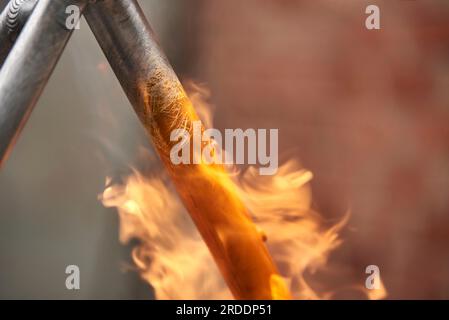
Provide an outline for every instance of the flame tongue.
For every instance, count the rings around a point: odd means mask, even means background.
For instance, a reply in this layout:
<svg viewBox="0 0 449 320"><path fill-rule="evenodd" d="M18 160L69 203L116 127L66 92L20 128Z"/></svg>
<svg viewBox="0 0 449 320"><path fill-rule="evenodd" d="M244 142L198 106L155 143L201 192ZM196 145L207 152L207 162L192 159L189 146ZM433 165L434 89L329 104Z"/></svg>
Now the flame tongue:
<svg viewBox="0 0 449 320"><path fill-rule="evenodd" d="M118 208L120 219L120 241L125 243L134 238L140 239L140 245L133 249L133 259L140 271L141 277L152 285L158 299L203 299L208 298L211 292L215 298L227 299L232 297L217 268L207 248L190 220L186 211L174 192L167 185L162 177L147 178L136 172L133 176L128 177L124 185L114 185L106 189L103 196L103 202L105 206Z"/></svg>
<svg viewBox="0 0 449 320"><path fill-rule="evenodd" d="M120 241L124 243L135 237L141 242L133 251L133 259L143 278L153 286L158 299L228 299L232 296L211 256L209 251L192 222L188 217L188 213L174 191L170 187L164 174L148 178L137 172L127 178L123 185L114 185L107 187L102 196L103 204L108 207L117 207L120 218ZM335 228L320 232L319 217L307 207L310 202L310 193L306 184L312 175L307 171L294 169L296 164L289 162L280 168L278 175L269 178L257 176L251 169L244 173L235 185L237 192L251 211L260 236L265 237L273 259L281 269L284 279L275 273L269 277L272 299L289 297L289 291L285 286L285 278L291 285L291 292L298 298L319 298L317 294L307 286L302 276L307 268L317 268L325 264L328 253L339 244ZM248 272L257 271L257 265L253 264Z"/></svg>

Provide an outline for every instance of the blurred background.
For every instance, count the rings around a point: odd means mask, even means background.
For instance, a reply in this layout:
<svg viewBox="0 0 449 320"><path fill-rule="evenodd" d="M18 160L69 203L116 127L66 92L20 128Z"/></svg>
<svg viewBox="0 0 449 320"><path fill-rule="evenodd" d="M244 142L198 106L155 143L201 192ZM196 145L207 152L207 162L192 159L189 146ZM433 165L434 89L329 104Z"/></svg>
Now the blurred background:
<svg viewBox="0 0 449 320"><path fill-rule="evenodd" d="M390 299L449 299L449 3L445 0L345 0L270 0L266 1L208 0L141 0L140 4L159 37L162 46L182 81L192 80L207 85L212 94L210 101L215 107L215 128L279 128L280 159L294 157L314 173L312 188L315 208L329 221L338 221L348 210L352 214L342 233L343 245L332 253L329 264L333 272L315 276L336 283L364 283L366 265L377 264ZM136 164L142 146L151 149L139 122L84 19L80 29L74 34L11 156L0 172L0 298L113 299L147 299L153 296L151 288L133 271L129 247L118 242L118 218L115 210L104 208L97 196L103 192L106 176L120 176ZM365 28L365 7L374 3L381 8L381 30L369 31ZM79 265L81 272L81 290L70 291L65 288L65 267L71 264Z"/></svg>

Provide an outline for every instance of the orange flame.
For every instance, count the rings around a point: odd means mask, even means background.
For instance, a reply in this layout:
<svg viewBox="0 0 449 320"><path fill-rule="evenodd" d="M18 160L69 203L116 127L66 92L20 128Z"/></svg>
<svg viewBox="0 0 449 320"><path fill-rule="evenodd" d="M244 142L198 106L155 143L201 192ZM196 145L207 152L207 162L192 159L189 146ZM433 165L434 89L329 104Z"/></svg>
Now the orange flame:
<svg viewBox="0 0 449 320"><path fill-rule="evenodd" d="M134 238L140 239L141 244L133 249L132 257L141 274L142 278L153 286L157 299L206 299L210 297L226 299L231 296L207 248L190 219L187 212L173 190L168 185L165 173L159 177L147 178L136 172L128 177L124 185L114 185L106 188L101 199L106 207L117 207L120 219L120 241L124 244Z"/></svg>
<svg viewBox="0 0 449 320"><path fill-rule="evenodd" d="M207 247L202 240L183 205L173 189L165 173L147 177L135 171L121 184L110 185L110 179L106 180L107 187L100 198L106 207L117 207L120 219L120 242L125 243L134 238L140 239L140 244L132 250L133 260L140 272L142 278L153 286L157 299L232 299L231 294L220 274ZM231 174L235 189L251 213L254 222L266 239L268 248L280 272L289 285L292 295L298 299L317 299L331 297L328 293L318 293L309 286L303 276L306 271L314 272L326 264L329 253L340 245L341 241L338 236L338 232L345 223L346 219L328 229L324 228L321 216L311 209L311 192L309 183L313 176L311 172L301 168L295 160L290 160L280 167L275 176L260 176L256 168L251 167L242 173L236 171ZM205 101L209 95L209 91L203 87L191 83L187 86L194 90L189 95L203 123L212 128L212 114L209 106ZM372 293L364 290L369 298L377 299L385 297L386 291L382 284L381 290ZM283 279L270 279L275 282Z"/></svg>

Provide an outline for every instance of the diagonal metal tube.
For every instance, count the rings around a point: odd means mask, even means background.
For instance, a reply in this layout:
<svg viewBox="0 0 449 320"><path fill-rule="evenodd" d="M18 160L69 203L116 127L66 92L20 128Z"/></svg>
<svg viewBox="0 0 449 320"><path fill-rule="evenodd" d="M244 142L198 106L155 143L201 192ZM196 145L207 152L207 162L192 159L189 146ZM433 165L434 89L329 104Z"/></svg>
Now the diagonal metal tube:
<svg viewBox="0 0 449 320"><path fill-rule="evenodd" d="M245 207L234 189L230 178L222 166L180 165L173 165L169 158L170 148L175 143L170 141L170 132L177 128L192 128L192 122L198 119L191 103L171 66L157 43L153 32L136 1L132 0L103 0L91 5L86 9L85 17L130 101L153 142L173 181L182 200L214 258L225 280L234 296L239 299L259 299L290 298L289 293L272 260L262 240L262 236L255 227Z"/></svg>
<svg viewBox="0 0 449 320"><path fill-rule="evenodd" d="M0 167L2 166L16 141L32 110L38 100L58 61L73 30L69 30L66 26L66 8L70 5L77 5L81 11L85 8L87 2L83 0L40 0L36 6L0 71Z"/></svg>

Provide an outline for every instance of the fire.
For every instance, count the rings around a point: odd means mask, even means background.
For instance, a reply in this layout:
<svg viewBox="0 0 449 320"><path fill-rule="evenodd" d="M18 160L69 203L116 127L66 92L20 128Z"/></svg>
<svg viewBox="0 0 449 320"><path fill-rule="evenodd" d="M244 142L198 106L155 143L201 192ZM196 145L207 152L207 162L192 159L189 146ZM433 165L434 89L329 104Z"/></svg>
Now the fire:
<svg viewBox="0 0 449 320"><path fill-rule="evenodd" d="M321 297L306 284L303 275L307 269L313 272L326 264L328 254L341 243L337 233L343 222L327 230L323 230L320 216L311 209L311 192L308 183L312 178L312 172L300 168L295 161L291 160L279 168L278 173L274 176L262 177L251 167L244 174L238 186L245 203L253 214L253 218L256 224L267 236L267 245L274 260L281 270L281 274L288 279L291 284L290 289L294 297L301 299L316 299Z"/></svg>
<svg viewBox="0 0 449 320"><path fill-rule="evenodd" d="M158 299L207 299L211 295L215 298L229 299L231 295L224 282L207 248L189 217L186 210L172 188L170 187L165 174L155 177L145 177L137 172L126 179L125 184L109 186L104 192L102 198L104 205L108 207L117 207L120 219L120 242L125 243L134 238L140 239L140 245L134 248L132 252L133 259L143 279L152 285Z"/></svg>
<svg viewBox="0 0 449 320"><path fill-rule="evenodd" d="M123 184L113 184L107 179L107 187L100 198L106 207L117 207L120 219L120 242L125 243L137 238L141 243L133 249L132 256L142 278L153 286L157 299L231 299L232 295L207 247L190 218L187 211L174 189L168 177L164 172L147 176L135 171L126 178ZM309 183L313 176L311 172L300 167L298 161L290 160L280 167L275 176L260 176L255 167L250 167L242 173L233 168L229 168L228 172L217 171L212 167L205 166L203 174L212 175L240 198L248 209L260 235L265 240L269 251L281 275L272 274L270 281L272 298L284 298L288 296L284 288L286 282L293 297L299 299L317 299L330 297L330 293L320 293L310 287L304 278L305 271L313 272L326 265L329 253L341 244L338 234L346 219L330 228L324 228L321 216L311 209L311 192ZM212 123L212 110L205 101L209 93L204 87L190 84L192 91L190 96L197 113L204 123L210 127ZM366 293L369 298L379 299L384 297L386 292L383 286L374 294Z"/></svg>
<svg viewBox="0 0 449 320"><path fill-rule="evenodd" d="M207 248L189 217L183 205L172 188L165 174L147 178L135 170L126 180L124 184L109 185L102 195L103 204L108 207L117 207L120 219L120 241L125 244L134 238L140 239L140 245L133 249L132 257L143 278L154 287L157 299L227 299L232 297L217 268ZM252 212L259 210L260 214L253 217L260 231L267 238L267 242L274 259L285 271L286 278L297 280L308 265L318 265L324 263L326 254L339 243L335 232L329 230L321 235L318 230L318 224L307 218L301 222L307 211L302 199L307 200L308 192L303 187L308 180L308 172L292 171L293 162L280 167L278 175L262 188L257 187L254 179L260 177L251 169L244 173L237 185L240 194ZM309 292L305 292L301 284L301 289L291 290L301 298L317 298ZM279 203L286 204L280 208Z"/></svg>

